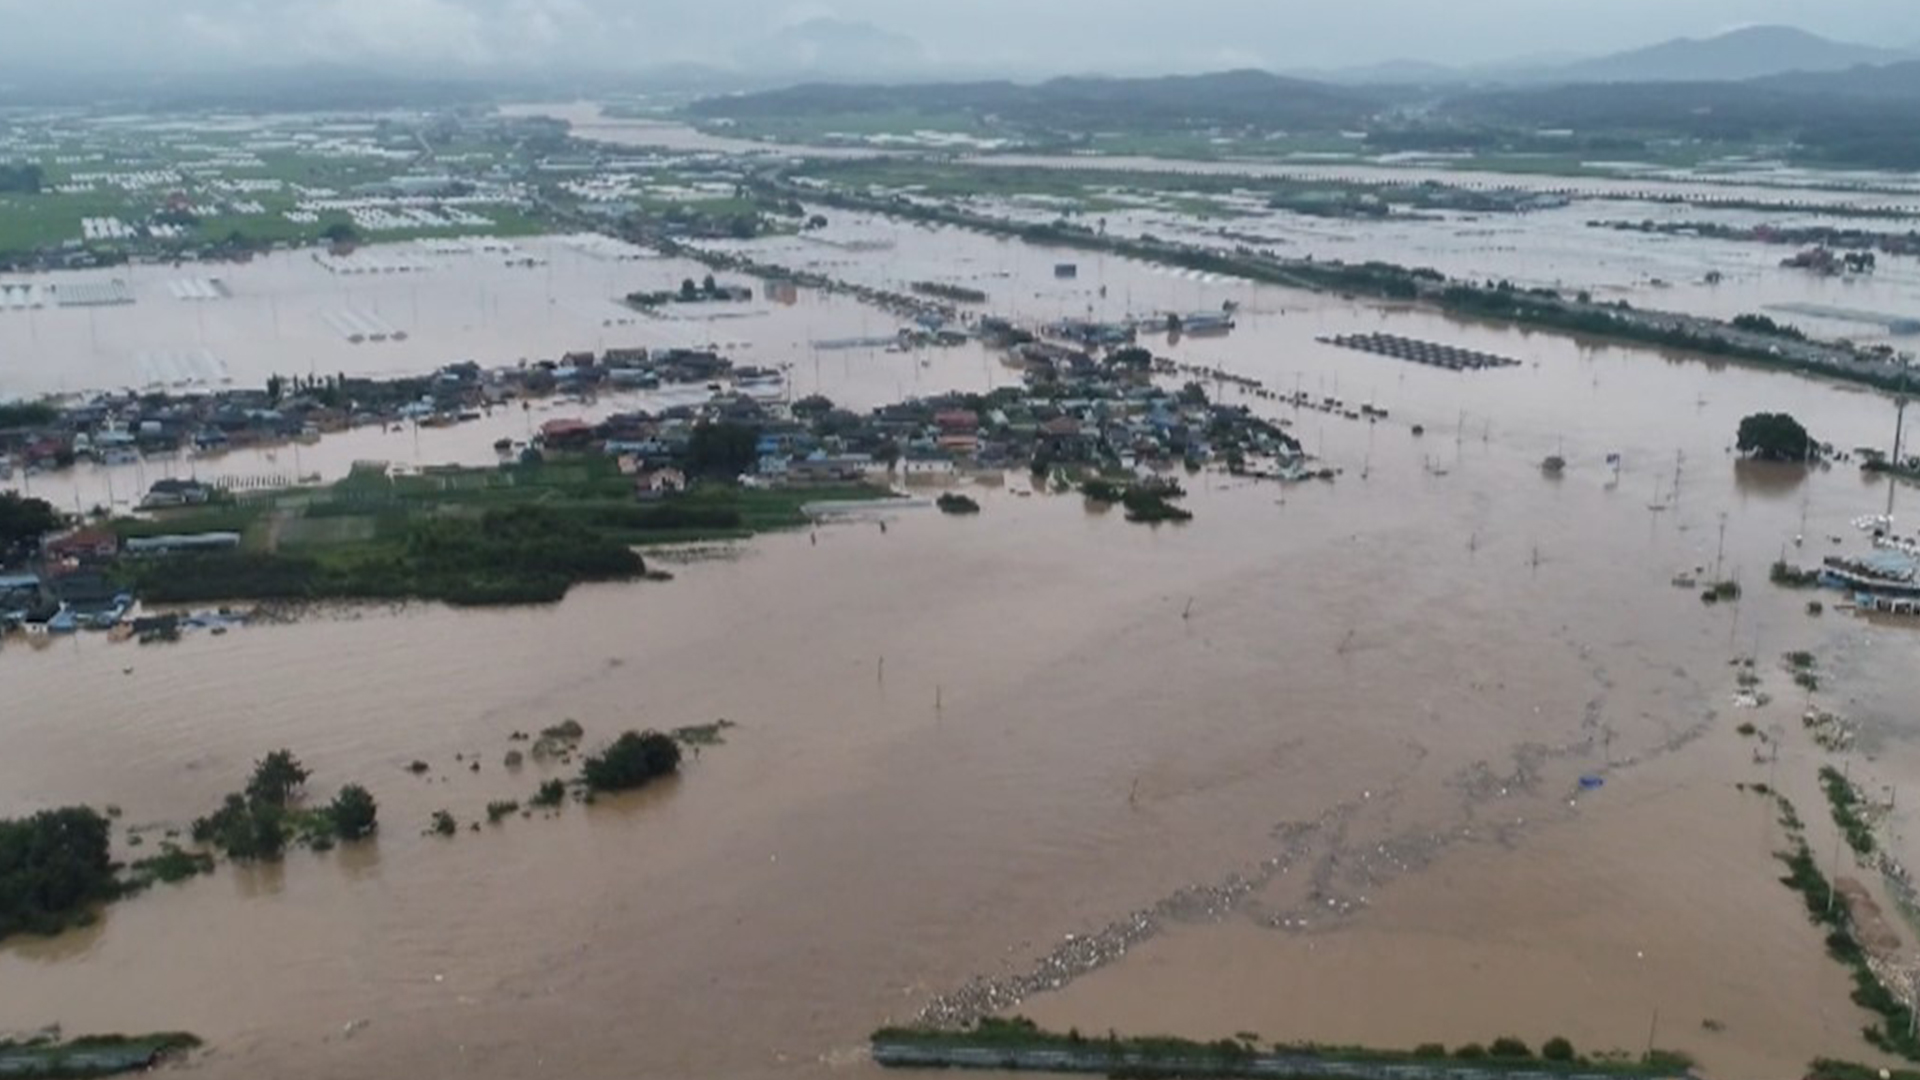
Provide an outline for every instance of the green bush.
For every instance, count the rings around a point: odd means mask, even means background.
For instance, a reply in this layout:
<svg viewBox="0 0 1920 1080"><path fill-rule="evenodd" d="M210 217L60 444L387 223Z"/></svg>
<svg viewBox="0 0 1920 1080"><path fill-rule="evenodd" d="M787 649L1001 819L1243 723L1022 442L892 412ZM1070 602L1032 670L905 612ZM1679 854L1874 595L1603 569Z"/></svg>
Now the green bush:
<svg viewBox="0 0 1920 1080"><path fill-rule="evenodd" d="M586 759L583 766L583 778L590 789L597 791L617 791L640 787L654 779L677 771L682 756L678 743L669 736L654 731L642 732L628 731L619 736L607 749Z"/></svg>
<svg viewBox="0 0 1920 1080"><path fill-rule="evenodd" d="M1488 1050L1490 1056L1498 1058L1521 1059L1527 1059L1532 1057L1532 1052L1525 1042L1513 1037L1502 1037L1494 1039Z"/></svg>
<svg viewBox="0 0 1920 1080"><path fill-rule="evenodd" d="M1546 1060L1556 1062L1572 1062L1575 1057L1574 1049L1570 1041L1563 1037L1556 1036L1547 1040L1541 1047L1541 1057Z"/></svg>
<svg viewBox="0 0 1920 1080"><path fill-rule="evenodd" d="M537 790L535 795L530 799L530 805L538 807L552 807L559 806L564 800L566 792L566 787L564 782L558 779L550 779L542 783Z"/></svg>
<svg viewBox="0 0 1920 1080"><path fill-rule="evenodd" d="M284 852L286 837L286 812L282 806L250 799L239 793L230 793L217 811L193 822L191 834L195 842L209 844L237 861L278 861Z"/></svg>
<svg viewBox="0 0 1920 1080"><path fill-rule="evenodd" d="M373 834L377 827L377 804L371 794L363 786L351 784L343 787L329 806L327 812L334 832L341 840L352 841L363 839Z"/></svg>
<svg viewBox="0 0 1920 1080"><path fill-rule="evenodd" d="M142 887L153 882L177 883L213 870L214 862L212 855L202 852L188 852L172 842L163 842L160 853L132 862L131 867L133 887Z"/></svg>

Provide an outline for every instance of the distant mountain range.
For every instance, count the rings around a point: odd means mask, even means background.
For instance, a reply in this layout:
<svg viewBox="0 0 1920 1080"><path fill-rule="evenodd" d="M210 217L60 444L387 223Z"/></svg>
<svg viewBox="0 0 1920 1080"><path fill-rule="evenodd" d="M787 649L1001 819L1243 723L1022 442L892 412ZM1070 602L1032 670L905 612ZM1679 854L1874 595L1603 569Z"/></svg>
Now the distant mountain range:
<svg viewBox="0 0 1920 1080"><path fill-rule="evenodd" d="M1529 58L1465 67L1451 67L1411 60L1295 74L1343 84L1410 84L1414 85L1491 84L1528 85L1577 83L1738 81L1797 72L1837 72L1863 65L1883 65L1920 58L1920 51L1842 43L1789 26L1753 26L1706 38L1681 38L1621 52L1590 58Z"/></svg>
<svg viewBox="0 0 1920 1080"><path fill-rule="evenodd" d="M1557 72L1558 82L1726 81L1751 79L1793 72L1820 72L1841 71L1861 65L1885 64L1914 58L1911 54L1896 50L1837 42L1792 27L1755 26L1704 39L1684 38L1569 65Z"/></svg>
<svg viewBox="0 0 1920 1080"><path fill-rule="evenodd" d="M812 84L765 92L705 99L689 107L696 117L768 118L863 113L884 110L915 110L932 114L966 113L1016 124L1069 130L1174 129L1199 125L1261 125L1322 130L1359 123L1379 109L1382 100L1363 91L1248 70L1203 75L1138 78L1066 77L1029 85L1006 81L884 85Z"/></svg>

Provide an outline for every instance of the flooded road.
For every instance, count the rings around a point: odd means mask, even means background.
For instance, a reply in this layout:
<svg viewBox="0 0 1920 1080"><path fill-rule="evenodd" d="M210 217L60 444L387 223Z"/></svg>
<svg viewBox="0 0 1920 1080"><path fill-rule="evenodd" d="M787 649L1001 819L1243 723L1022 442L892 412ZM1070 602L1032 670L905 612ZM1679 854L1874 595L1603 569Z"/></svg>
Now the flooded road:
<svg viewBox="0 0 1920 1080"><path fill-rule="evenodd" d="M1343 475L1334 483L1283 488L1205 474L1188 478L1193 523L1156 530L1009 482L977 491L984 513L958 520L923 510L754 540L721 557L667 562L673 582L581 588L554 608L503 612L362 608L147 649L90 636L0 647L0 816L76 802L122 807L121 826L187 822L240 784L254 758L286 746L313 768L316 795L359 781L380 799L383 828L374 845L217 874L116 905L86 931L0 946L0 1013L7 1027L196 1031L213 1045L191 1076L864 1076L863 1037L979 979L1019 978L1058 946L1195 887L1245 880L1230 911L1201 905L1101 971L1014 1007L1060 1026L1384 1043L1569 1035L1584 1049L1642 1049L1656 1009L1659 1044L1696 1052L1715 1077L1794 1077L1815 1054L1871 1060L1842 974L1778 877L1765 805L1731 785L1770 778L1795 799L1821 852L1829 837L1782 652L1812 649L1831 677L1816 699L1863 725L1853 776L1875 786L1920 778L1909 700L1920 684L1920 635L1828 613L1764 581L1783 550L1813 561L1889 495L1845 466L1808 472L1740 464L1727 451L1743 414L1783 408L1841 447L1890 439L1892 405L1853 389L1238 283L1181 277L1113 259L1070 287L1043 271L1055 253L929 232L848 273L910 278L934 250L1008 276L998 290L1018 314L1242 304L1241 326L1227 337L1152 341L1157 353L1390 410L1377 425L1261 402ZM503 768L510 734L575 717L594 745L623 729L719 719L740 725L661 788L439 839L421 835L434 809L470 822L564 767ZM819 357L816 387L861 403L910 386L994 386L1013 374L976 351ZM1317 344L1319 335L1376 330L1514 356L1520 368L1457 375ZM310 449L330 462L406 453L414 434L363 432ZM512 415L436 433L419 455L479 456ZM1673 574L1718 565L1747 588L1741 603L1707 606ZM1736 711L1730 658L1757 654L1775 705ZM1782 732L1777 776L1732 729L1745 719ZM1911 863L1910 805L1900 805L1888 844ZM799 393L817 358L790 351ZM1558 480L1538 466L1556 452L1570 463Z"/></svg>

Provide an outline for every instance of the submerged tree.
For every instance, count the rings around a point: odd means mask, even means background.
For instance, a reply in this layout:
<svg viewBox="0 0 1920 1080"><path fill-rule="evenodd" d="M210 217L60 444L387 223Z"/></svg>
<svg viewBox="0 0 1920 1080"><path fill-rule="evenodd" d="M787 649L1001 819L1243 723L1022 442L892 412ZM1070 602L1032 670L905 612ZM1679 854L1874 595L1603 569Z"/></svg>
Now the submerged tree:
<svg viewBox="0 0 1920 1080"><path fill-rule="evenodd" d="M287 749L272 751L255 765L255 771L246 788L248 799L256 803L284 807L303 786L310 773Z"/></svg>
<svg viewBox="0 0 1920 1080"><path fill-rule="evenodd" d="M681 754L678 743L669 736L653 731L643 733L628 731L620 736L604 751L587 759L583 767L583 777L589 787L599 791L617 791L640 787L654 779L675 772L679 766Z"/></svg>
<svg viewBox="0 0 1920 1080"><path fill-rule="evenodd" d="M334 832L340 839L350 841L363 839L373 834L377 827L377 803L365 787L355 784L343 786L328 808L328 813Z"/></svg>
<svg viewBox="0 0 1920 1080"><path fill-rule="evenodd" d="M1812 455L1813 441L1804 427L1791 415L1783 413L1757 413L1746 416L1739 425L1736 446L1740 452L1762 460L1789 461L1804 461Z"/></svg>
<svg viewBox="0 0 1920 1080"><path fill-rule="evenodd" d="M44 811L24 819L0 819L0 940L16 932L53 933L82 918L91 905L114 898L119 891L112 874L110 824L105 817L88 807Z"/></svg>

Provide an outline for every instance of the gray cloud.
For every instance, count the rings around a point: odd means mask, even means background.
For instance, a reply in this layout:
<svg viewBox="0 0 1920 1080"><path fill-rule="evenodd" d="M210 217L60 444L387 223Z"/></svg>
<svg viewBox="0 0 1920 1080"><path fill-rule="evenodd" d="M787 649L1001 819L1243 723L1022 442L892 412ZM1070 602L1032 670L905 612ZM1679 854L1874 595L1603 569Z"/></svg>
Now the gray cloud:
<svg viewBox="0 0 1920 1080"><path fill-rule="evenodd" d="M1188 0L1179 4L1117 0L791 0L68 0L0 0L0 63L26 67L179 69L326 62L441 69L578 67L617 71L686 61L736 67L762 57L785 29L818 18L864 23L917 42L914 62L955 69L1011 68L1027 72L1193 70L1231 66L1304 67L1414 58L1444 62L1476 62L1532 53L1602 52L1683 34L1699 36L1747 23L1787 23L1839 38L1894 46L1920 45L1920 5L1908 0L1567 0L1237 0Z"/></svg>

